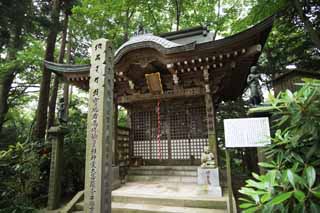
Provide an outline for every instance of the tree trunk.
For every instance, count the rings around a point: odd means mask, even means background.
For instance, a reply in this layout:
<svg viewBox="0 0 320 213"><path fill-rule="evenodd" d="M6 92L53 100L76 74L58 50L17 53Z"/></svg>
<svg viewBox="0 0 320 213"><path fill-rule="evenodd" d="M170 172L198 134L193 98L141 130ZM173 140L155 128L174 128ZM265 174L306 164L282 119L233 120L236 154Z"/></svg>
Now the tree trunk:
<svg viewBox="0 0 320 213"><path fill-rule="evenodd" d="M221 13L220 15L221 5L221 1L219 0L218 3L218 12L216 20L216 23L221 23L219 21L220 17ZM216 40L217 35L220 29L220 25L216 25L216 28L214 33L213 40Z"/></svg>
<svg viewBox="0 0 320 213"><path fill-rule="evenodd" d="M176 31L178 31L180 26L180 21L181 7L181 3L180 1L182 0L175 0L176 6Z"/></svg>
<svg viewBox="0 0 320 213"><path fill-rule="evenodd" d="M38 139L44 138L47 125L47 117L49 97L50 92L50 88L51 72L47 68L43 67L43 69L41 81L39 98L36 116L36 122L34 130L34 136ZM54 61L54 54L56 39L58 31L59 25L60 4L60 0L53 0L53 4L51 14L51 26L48 33L46 50L45 55L45 60L50 61Z"/></svg>
<svg viewBox="0 0 320 213"><path fill-rule="evenodd" d="M15 66L11 67L1 76L0 81L0 133L2 132L2 128L5 121L5 118L9 108L8 103L9 91L10 93L11 86L15 77L15 73L17 72L17 65L13 65ZM20 26L16 27L14 28L16 29L11 30L10 36L10 40L8 46L8 53L7 58L9 61L17 59L16 58L16 54L19 48L20 39L22 27Z"/></svg>
<svg viewBox="0 0 320 213"><path fill-rule="evenodd" d="M2 128L5 121L5 118L9 108L8 105L8 100L9 94L11 87L11 85L14 79L14 75L13 71L15 70L10 70L6 73L5 73L3 77L1 77L0 86L0 133L2 132Z"/></svg>
<svg viewBox="0 0 320 213"><path fill-rule="evenodd" d="M65 103L65 110L64 114L66 117L64 118L68 119L68 115L69 115L68 111L69 107L69 84L66 80L66 82L64 82L63 95ZM70 29L69 29L68 33L68 37L67 54L66 63L69 64L70 64L71 60L71 49L72 41L72 37Z"/></svg>
<svg viewBox="0 0 320 213"><path fill-rule="evenodd" d="M55 117L55 111L56 107L57 97L59 86L59 78L56 74L55 76L53 86L49 103L49 107L48 124L48 128L49 128L54 125ZM68 25L69 16L68 13L65 13L64 18L63 28L61 41L61 45L58 62L62 64L64 59L65 53L66 41Z"/></svg>
<svg viewBox="0 0 320 213"><path fill-rule="evenodd" d="M312 42L316 45L317 48L320 49L320 38L319 33L315 30L314 29L312 24L309 20L305 15L301 4L300 4L299 0L294 0L294 6L296 10L297 11L299 16L303 22L304 24L305 29L309 32Z"/></svg>
<svg viewBox="0 0 320 213"><path fill-rule="evenodd" d="M126 11L126 20L124 24L124 33L123 42L125 42L129 40L129 6Z"/></svg>

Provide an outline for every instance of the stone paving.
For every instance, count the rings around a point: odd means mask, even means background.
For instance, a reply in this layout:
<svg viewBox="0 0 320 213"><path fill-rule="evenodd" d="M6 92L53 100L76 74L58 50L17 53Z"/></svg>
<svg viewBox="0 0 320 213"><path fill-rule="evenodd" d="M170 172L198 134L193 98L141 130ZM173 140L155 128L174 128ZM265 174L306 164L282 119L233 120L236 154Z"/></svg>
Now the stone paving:
<svg viewBox="0 0 320 213"><path fill-rule="evenodd" d="M136 196L143 195L156 196L177 197L203 199L226 200L226 197L218 198L213 196L207 195L206 188L203 186L195 184L178 183L150 182L129 182L117 189L112 192L113 195L125 195L123 194L132 195L138 195Z"/></svg>

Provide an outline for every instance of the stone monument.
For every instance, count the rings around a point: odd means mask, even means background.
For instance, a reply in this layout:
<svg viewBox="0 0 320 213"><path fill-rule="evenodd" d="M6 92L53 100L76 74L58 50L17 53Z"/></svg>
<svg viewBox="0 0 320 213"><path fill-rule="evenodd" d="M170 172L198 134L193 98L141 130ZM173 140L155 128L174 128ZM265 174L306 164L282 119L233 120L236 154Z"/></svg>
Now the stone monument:
<svg viewBox="0 0 320 213"><path fill-rule="evenodd" d="M100 39L93 42L92 49L89 89L89 104L87 132L86 153L85 197L84 201L85 213L111 213L112 171L112 154L113 132L114 125L113 110L114 105L113 100L114 74L113 61L114 54L112 47L111 42L105 39Z"/></svg>
<svg viewBox="0 0 320 213"><path fill-rule="evenodd" d="M216 168L215 161L213 153L212 154L209 150L209 147L207 146L204 147L204 151L201 155L201 167L204 168Z"/></svg>
<svg viewBox="0 0 320 213"><path fill-rule="evenodd" d="M205 191L207 191L209 196L210 195L220 197L222 196L222 191L220 186L219 175L219 171L215 164L214 154L209 151L209 147L205 146L207 147L204 147L204 153L202 153L201 158L201 165L198 169L198 174L197 183L204 186Z"/></svg>

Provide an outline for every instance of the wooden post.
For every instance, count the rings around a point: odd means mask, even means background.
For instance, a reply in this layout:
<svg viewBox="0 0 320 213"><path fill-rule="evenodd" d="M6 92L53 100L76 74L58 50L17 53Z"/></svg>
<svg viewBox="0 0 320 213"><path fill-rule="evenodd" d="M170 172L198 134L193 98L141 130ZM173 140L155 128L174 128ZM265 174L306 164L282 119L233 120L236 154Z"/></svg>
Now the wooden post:
<svg viewBox="0 0 320 213"><path fill-rule="evenodd" d="M119 161L118 146L118 142L117 138L118 134L117 131L118 133L118 104L116 102L116 98L114 101L114 156L113 163L116 165L118 165Z"/></svg>
<svg viewBox="0 0 320 213"><path fill-rule="evenodd" d="M219 165L218 157L217 142L216 136L215 121L215 108L212 97L210 89L209 80L209 76L208 69L204 69L205 90L206 91L205 96L205 102L207 118L208 139L208 140L210 152L212 152L214 154L216 166L218 167Z"/></svg>
<svg viewBox="0 0 320 213"><path fill-rule="evenodd" d="M114 54L112 48L111 42L105 39L100 39L93 42L92 49L89 89L89 104L87 132L86 157L85 194L84 207L85 213L111 213L112 164L112 147L114 122L113 113L113 93L114 79L113 60Z"/></svg>
<svg viewBox="0 0 320 213"><path fill-rule="evenodd" d="M225 151L226 157L227 176L227 182L228 194L229 212L232 213L233 213L234 209L233 211L233 198L232 181L231 168L230 157L228 149L226 147Z"/></svg>
<svg viewBox="0 0 320 213"><path fill-rule="evenodd" d="M48 138L51 142L52 146L51 156L50 175L49 180L48 201L48 210L54 210L58 208L59 208L60 203L61 191L61 176L63 168L63 150L64 136L67 132L65 128L59 126L57 127L51 127L48 131Z"/></svg>

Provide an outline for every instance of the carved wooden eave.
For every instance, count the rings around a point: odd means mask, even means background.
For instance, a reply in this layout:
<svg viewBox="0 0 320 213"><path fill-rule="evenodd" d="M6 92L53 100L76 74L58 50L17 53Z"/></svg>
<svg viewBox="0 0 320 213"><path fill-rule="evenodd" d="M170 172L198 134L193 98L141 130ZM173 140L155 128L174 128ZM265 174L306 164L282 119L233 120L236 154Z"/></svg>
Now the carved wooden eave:
<svg viewBox="0 0 320 213"><path fill-rule="evenodd" d="M156 72L160 73L164 89L164 94L181 93L184 88L186 90L194 88L198 89L204 87L204 70L207 70L209 75L209 91L214 97L215 101L235 99L241 95L246 86L246 79L250 71L250 67L256 64L273 24L274 16L268 18L247 30L226 38L218 40L209 40L202 42L192 41L188 43L183 43L174 40L175 36L175 32L170 33L168 39L150 34L139 35L132 38L118 49L115 54L115 92L118 99L126 102L150 99L145 77L145 74ZM71 72L70 69L63 72L50 68L61 75L66 79L84 89L88 89L89 66L86 71ZM187 36L195 34L190 29ZM174 95L168 95L167 99L177 97ZM180 39L180 33L176 33Z"/></svg>
<svg viewBox="0 0 320 213"><path fill-rule="evenodd" d="M55 62L44 61L44 66L55 73L63 79L63 80L68 82L84 90L88 91L89 89L89 79L90 65L81 65L63 64L53 63Z"/></svg>

